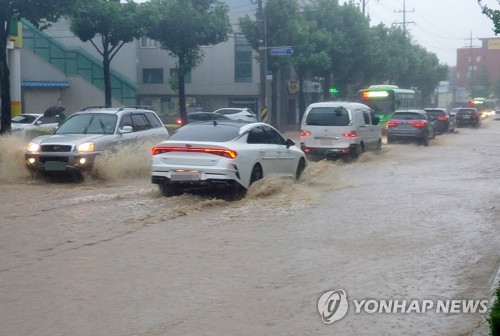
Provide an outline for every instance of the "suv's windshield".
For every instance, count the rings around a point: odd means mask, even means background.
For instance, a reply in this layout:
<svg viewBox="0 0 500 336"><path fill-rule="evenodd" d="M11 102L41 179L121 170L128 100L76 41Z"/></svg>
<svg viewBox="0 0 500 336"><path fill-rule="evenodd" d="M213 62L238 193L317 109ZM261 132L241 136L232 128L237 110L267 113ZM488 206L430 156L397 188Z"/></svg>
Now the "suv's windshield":
<svg viewBox="0 0 500 336"><path fill-rule="evenodd" d="M350 123L350 119L349 115L348 110L342 107L317 107L311 109L308 114L305 122L307 125L316 126L348 126Z"/></svg>
<svg viewBox="0 0 500 336"><path fill-rule="evenodd" d="M89 113L85 114L76 114L65 120L53 134L114 134L117 121L117 116L113 114L106 114Z"/></svg>

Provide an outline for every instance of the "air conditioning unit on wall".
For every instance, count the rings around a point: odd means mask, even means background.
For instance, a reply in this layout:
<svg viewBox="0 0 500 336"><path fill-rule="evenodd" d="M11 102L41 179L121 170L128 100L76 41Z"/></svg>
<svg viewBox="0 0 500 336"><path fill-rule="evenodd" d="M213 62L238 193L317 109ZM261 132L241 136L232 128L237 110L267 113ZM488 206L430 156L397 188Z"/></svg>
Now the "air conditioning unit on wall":
<svg viewBox="0 0 500 336"><path fill-rule="evenodd" d="M303 91L305 92L314 93L318 93L322 92L322 88L321 83L307 80L305 82L304 80Z"/></svg>

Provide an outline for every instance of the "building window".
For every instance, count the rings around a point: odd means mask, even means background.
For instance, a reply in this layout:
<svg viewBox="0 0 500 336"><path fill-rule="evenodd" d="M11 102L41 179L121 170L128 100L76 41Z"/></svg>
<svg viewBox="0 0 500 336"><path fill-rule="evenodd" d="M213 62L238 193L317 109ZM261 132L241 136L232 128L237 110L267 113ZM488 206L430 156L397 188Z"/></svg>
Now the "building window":
<svg viewBox="0 0 500 336"><path fill-rule="evenodd" d="M252 83L252 57L253 51L251 46L247 40L243 35L237 34L235 36L235 83Z"/></svg>
<svg viewBox="0 0 500 336"><path fill-rule="evenodd" d="M159 68L160 69L143 69L143 83L146 84L162 84L163 82L163 69Z"/></svg>
<svg viewBox="0 0 500 336"><path fill-rule="evenodd" d="M481 61L481 56L477 56L476 61L478 63L482 62Z"/></svg>
<svg viewBox="0 0 500 336"><path fill-rule="evenodd" d="M143 48L157 48L158 44L156 40L151 39L147 37L141 37L140 40L140 47Z"/></svg>
<svg viewBox="0 0 500 336"><path fill-rule="evenodd" d="M189 70L184 76L184 83L191 83L191 73ZM178 69L176 68L171 68L170 71L170 77L172 77L177 78L178 74Z"/></svg>

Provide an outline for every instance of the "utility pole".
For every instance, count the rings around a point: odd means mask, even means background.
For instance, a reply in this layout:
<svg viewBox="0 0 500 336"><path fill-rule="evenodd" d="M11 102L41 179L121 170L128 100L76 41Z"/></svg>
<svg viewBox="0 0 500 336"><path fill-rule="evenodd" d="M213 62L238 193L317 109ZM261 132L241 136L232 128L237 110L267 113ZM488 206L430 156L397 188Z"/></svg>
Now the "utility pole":
<svg viewBox="0 0 500 336"><path fill-rule="evenodd" d="M474 77L475 63L473 49L476 46L473 46L473 41L472 32L471 30L469 38L467 39L469 42L469 71L470 75L469 84L469 93L471 96L471 98L473 98L475 94L474 93L474 86L475 82Z"/></svg>
<svg viewBox="0 0 500 336"><path fill-rule="evenodd" d="M266 122L268 118L268 114L266 96L267 67L267 59L266 55L267 51L267 40L265 16L263 11L262 0L257 0L258 2L257 17L256 17L260 35L259 40L259 47L258 45L259 53L260 77L260 93L259 120L265 122Z"/></svg>
<svg viewBox="0 0 500 336"><path fill-rule="evenodd" d="M403 29L405 36L406 34L406 28L408 24L413 24L416 22L410 21L406 21L406 13L413 12L414 12L414 9L410 11L407 11L406 9L405 0L403 2L403 10L393 11L396 13L402 13L403 15L403 21L401 22L394 22L394 24L398 24L403 25Z"/></svg>

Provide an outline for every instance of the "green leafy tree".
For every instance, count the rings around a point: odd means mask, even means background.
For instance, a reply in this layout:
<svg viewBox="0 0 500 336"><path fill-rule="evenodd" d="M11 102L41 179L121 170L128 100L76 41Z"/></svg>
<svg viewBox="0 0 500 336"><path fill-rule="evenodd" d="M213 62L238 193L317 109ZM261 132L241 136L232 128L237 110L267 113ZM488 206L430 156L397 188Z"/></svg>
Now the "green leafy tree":
<svg viewBox="0 0 500 336"><path fill-rule="evenodd" d="M301 24L299 16L299 3L295 0L268 0L264 8L265 34L266 44L268 48L288 46L294 46L297 38L300 34ZM277 125L278 123L277 105L278 97L277 99L279 76L280 70L285 68L291 66L293 57L273 56L267 56L267 68L272 72L271 93L271 108L270 115L272 124ZM239 20L240 28L242 32L255 50L258 51L258 43L259 39L264 38L259 31L257 22L247 15Z"/></svg>
<svg viewBox="0 0 500 336"><path fill-rule="evenodd" d="M490 18L494 25L494 29L495 35L500 34L500 10L495 10L482 3L482 0L478 0L478 3L481 7L482 11L486 16ZM500 1L497 2L500 4Z"/></svg>
<svg viewBox="0 0 500 336"><path fill-rule="evenodd" d="M293 46L294 50L293 56L291 60L299 80L299 95L298 99L299 117L300 121L307 106L306 96L303 90L305 79L319 76L331 63L331 59L323 46L331 44L330 35L323 29L318 29L316 22L308 18L309 11L305 8L304 15L299 21L299 27L295 41Z"/></svg>
<svg viewBox="0 0 500 336"><path fill-rule="evenodd" d="M1 0L0 21L0 95L1 102L0 123L0 135L11 129L11 107L10 84L10 71L7 59L7 44L10 30L12 24L17 24L17 22L23 18L29 20L32 24L41 29L48 27L51 22L55 22L62 15L68 13L71 7L79 2L78 0L45 0L41 1L23 0Z"/></svg>
<svg viewBox="0 0 500 336"><path fill-rule="evenodd" d="M141 23L137 17L137 10L138 4L130 0L125 3L121 4L119 0L93 0L84 2L71 14L71 31L84 42L89 41L102 57L103 62L105 101L105 106L112 107L112 90L110 73L112 60L120 50L124 44L128 43L141 36Z"/></svg>
<svg viewBox="0 0 500 336"><path fill-rule="evenodd" d="M229 9L227 5L220 0L151 0L145 4L142 12L143 22L149 22L146 27L146 35L160 43L162 49L167 50L171 56L177 58L177 77L180 111L180 118L183 122L187 122L187 116L185 92L185 76L202 61L204 55L200 46L214 45L226 41L231 30L231 26L228 15Z"/></svg>

